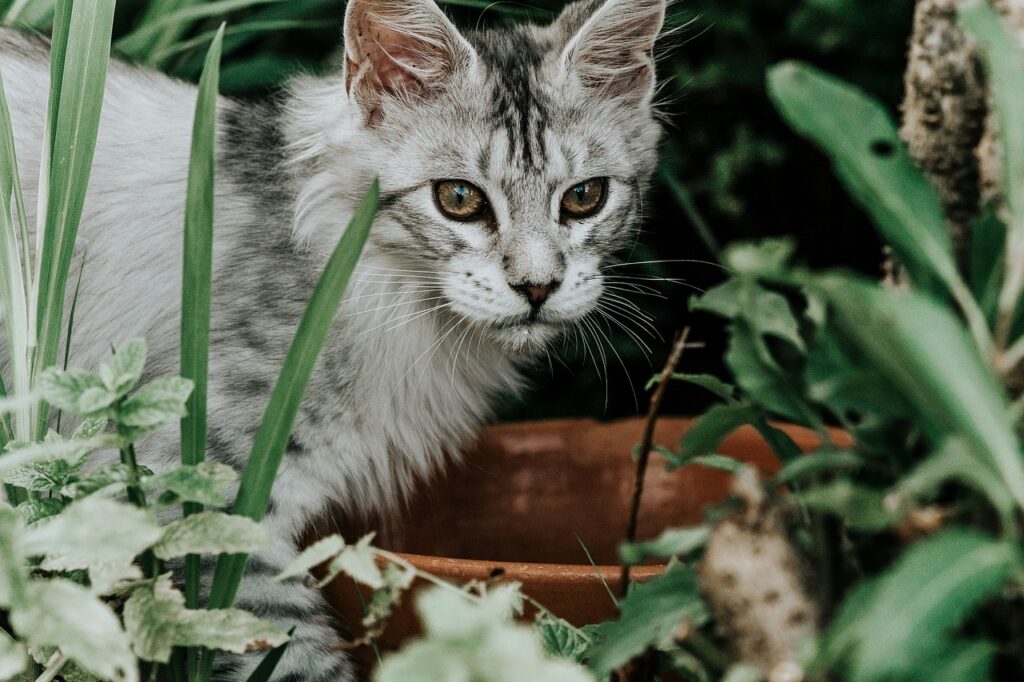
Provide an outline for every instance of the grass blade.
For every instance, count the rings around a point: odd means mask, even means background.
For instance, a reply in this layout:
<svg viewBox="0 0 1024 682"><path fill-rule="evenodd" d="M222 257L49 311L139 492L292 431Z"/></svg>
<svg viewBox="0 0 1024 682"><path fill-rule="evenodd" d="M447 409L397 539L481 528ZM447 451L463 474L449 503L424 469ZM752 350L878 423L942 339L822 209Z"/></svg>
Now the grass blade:
<svg viewBox="0 0 1024 682"><path fill-rule="evenodd" d="M40 257L36 322L38 341L35 366L37 372L56 363L62 331L67 280L93 159L105 86L113 19L114 0L95 0L91 2L73 2L62 0L58 7L52 58L53 82L46 140L50 145L43 155L50 158L47 187L46 218ZM43 436L47 422L48 406L40 407L36 425L37 436Z"/></svg>
<svg viewBox="0 0 1024 682"><path fill-rule="evenodd" d="M207 396L211 302L214 206L215 142L219 79L219 68L224 32L223 23L215 36L209 49L203 74L200 81L194 121L185 215L181 329L180 344L181 376L191 380L194 386L187 403L187 414L181 421L181 455L183 465L195 465L204 461L207 432ZM200 592L200 556L190 554L185 561L185 595L187 608L198 609ZM198 673L198 650L189 648L186 655L187 679L194 679ZM184 503L184 516L200 512L203 506L195 503Z"/></svg>
<svg viewBox="0 0 1024 682"><path fill-rule="evenodd" d="M267 653L261 662L253 672L247 679L247 682L268 682L273 674L276 667L287 649L289 642L285 643ZM290 638L294 633L295 628L293 627L288 634Z"/></svg>
<svg viewBox="0 0 1024 682"><path fill-rule="evenodd" d="M320 278L297 330L257 433L234 507L233 512L259 521L265 514L273 484L286 447L299 406L351 275L357 264L376 213L379 197L379 184L376 179L360 204ZM209 608L228 608L233 603L247 560L247 555L222 555L218 561L209 598ZM206 653L199 679L208 682L213 670L213 652Z"/></svg>

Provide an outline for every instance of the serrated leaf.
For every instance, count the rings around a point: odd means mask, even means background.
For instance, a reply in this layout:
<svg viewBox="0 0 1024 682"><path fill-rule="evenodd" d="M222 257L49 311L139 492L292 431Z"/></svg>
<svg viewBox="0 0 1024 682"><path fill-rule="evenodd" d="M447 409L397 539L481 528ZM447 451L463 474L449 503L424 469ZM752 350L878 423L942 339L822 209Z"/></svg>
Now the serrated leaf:
<svg viewBox="0 0 1024 682"><path fill-rule="evenodd" d="M134 506L99 497L86 497L72 503L60 514L27 529L22 538L23 551L30 556L44 555L80 561L83 568L94 562L130 562L144 550L160 539L162 530L150 513Z"/></svg>
<svg viewBox="0 0 1024 682"><path fill-rule="evenodd" d="M538 621L536 627L545 650L550 654L557 657L579 662L586 657L592 641L579 630L563 619L545 616Z"/></svg>
<svg viewBox="0 0 1024 682"><path fill-rule="evenodd" d="M917 679L916 672L939 652L948 647L949 636L984 600L997 594L1019 561L1018 550L1010 544L995 541L973 531L953 529L919 542L903 555L889 571L854 590L840 609L822 649L822 662L830 666L843 664L844 678L854 682L865 682L883 679Z"/></svg>
<svg viewBox="0 0 1024 682"><path fill-rule="evenodd" d="M635 565L652 556L663 558L680 557L685 556L703 547L706 543L710 533L710 529L703 526L698 528L670 529L665 531L655 539L646 542L624 543L619 547L619 556L624 564Z"/></svg>
<svg viewBox="0 0 1024 682"><path fill-rule="evenodd" d="M35 646L59 646L62 652L96 675L119 682L134 682L139 678L128 640L114 612L87 589L67 580L51 579L44 581L32 581L27 584L27 598L22 606L11 611L10 622L17 634Z"/></svg>
<svg viewBox="0 0 1024 682"><path fill-rule="evenodd" d="M192 381L178 377L162 377L147 384L123 401L119 410L118 419L121 424L138 429L151 429L181 418L186 414L185 404L193 388Z"/></svg>
<svg viewBox="0 0 1024 682"><path fill-rule="evenodd" d="M89 415L112 405L118 396L106 389L99 377L85 370L73 369L62 371L55 367L42 371L38 381L38 388L45 401L60 409L81 416Z"/></svg>
<svg viewBox="0 0 1024 682"><path fill-rule="evenodd" d="M45 519L59 514L63 509L65 505L59 498L43 497L31 498L20 504L16 508L18 512L22 517L26 525L30 526Z"/></svg>
<svg viewBox="0 0 1024 682"><path fill-rule="evenodd" d="M35 462L58 459L75 460L94 450L113 445L119 442L115 436L99 436L90 440L84 441L70 441L46 442L29 445L19 445L7 451L0 459L0 479L5 479L11 472Z"/></svg>
<svg viewBox="0 0 1024 682"><path fill-rule="evenodd" d="M328 568L328 575L320 584L325 585L342 572L373 589L380 589L385 585L382 573L376 562L374 549L371 544L375 534L372 533L360 539L356 545L348 545L332 560Z"/></svg>
<svg viewBox="0 0 1024 682"><path fill-rule="evenodd" d="M63 459L59 459L33 463L20 468L4 476L4 480L7 484L38 492L56 492L61 490L71 478L75 476L84 464L84 460L77 457L78 461L73 463Z"/></svg>
<svg viewBox="0 0 1024 682"><path fill-rule="evenodd" d="M664 574L648 582L635 586L620 604L620 619L601 626L600 633L603 639L593 649L587 666L599 677L606 676L651 646L670 636L683 622L699 626L708 620L707 610L699 594L696 573L690 568L681 564L671 565Z"/></svg>
<svg viewBox="0 0 1024 682"><path fill-rule="evenodd" d="M341 536L336 534L319 540L302 551L275 579L279 581L292 577L306 574L313 568L335 557L345 548L346 544Z"/></svg>
<svg viewBox="0 0 1024 682"><path fill-rule="evenodd" d="M226 505L224 490L237 480L237 474L231 467L215 462L204 462L197 465L183 465L144 480L143 487L147 490L163 490L172 493L172 503L177 503L182 501L193 502L212 507L222 507Z"/></svg>
<svg viewBox="0 0 1024 682"><path fill-rule="evenodd" d="M248 554L263 548L269 543L270 537L266 529L256 522L241 516L211 511L206 511L183 518L168 525L159 541L153 547L154 554L162 560L192 554Z"/></svg>
<svg viewBox="0 0 1024 682"><path fill-rule="evenodd" d="M134 564L97 562L88 567L88 572L91 591L98 595L106 595L122 590L125 586L143 579L143 575L138 565Z"/></svg>
<svg viewBox="0 0 1024 682"><path fill-rule="evenodd" d="M134 469L129 465L120 462L116 462L97 469L71 482L60 490L62 494L73 498L77 498L93 494L111 487L123 488L136 483L136 471L141 476L150 471L144 467L138 467Z"/></svg>
<svg viewBox="0 0 1024 682"><path fill-rule="evenodd" d="M141 377L144 369L148 350L145 340L141 338L136 338L128 341L115 351L114 355L110 362L101 367L100 375L107 389L119 397L124 395L135 386Z"/></svg>
<svg viewBox="0 0 1024 682"><path fill-rule="evenodd" d="M105 416L88 417L82 420L75 430L72 436L72 440L88 440L102 433L109 421L109 417Z"/></svg>
<svg viewBox="0 0 1024 682"><path fill-rule="evenodd" d="M288 636L280 628L260 620L251 614L236 609L200 610L185 609L184 596L172 585L168 576L163 576L152 585L136 589L126 603L124 611L125 628L131 638L133 650L141 659L167 663L175 646L194 646L240 653L275 648L288 641Z"/></svg>

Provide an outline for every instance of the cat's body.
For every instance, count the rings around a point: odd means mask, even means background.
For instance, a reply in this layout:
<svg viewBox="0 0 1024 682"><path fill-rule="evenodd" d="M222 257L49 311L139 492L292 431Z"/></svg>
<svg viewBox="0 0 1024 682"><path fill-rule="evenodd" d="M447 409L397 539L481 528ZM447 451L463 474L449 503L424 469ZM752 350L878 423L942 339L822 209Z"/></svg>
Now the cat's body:
<svg viewBox="0 0 1024 682"><path fill-rule="evenodd" d="M430 0L354 0L349 4L347 73L335 79L298 79L287 97L254 105L222 98L219 108L208 456L241 469L292 336L327 256L374 176L381 176L381 207L362 260L314 373L275 487L267 520L275 545L252 559L236 604L299 629L275 680L347 680L353 675L345 656L327 651L335 639L322 599L299 581L275 585L267 580L295 556L295 536L332 502L357 515L387 511L471 437L499 394L519 389L518 368L562 330L590 313L601 296L601 266L633 238L643 191L653 168L658 129L650 113L649 52L665 14L662 0L644 0L608 25L642 32L634 55L617 44L610 56L634 67L585 74L605 81L601 97L583 98L584 84L557 81L565 69L564 48L592 15L633 2L581 3L550 29L531 27L471 37L472 46L457 35ZM100 132L71 280L85 258L72 342L73 366L96 367L121 340L143 335L151 347L150 374L177 373L184 200L196 89L151 72L113 61L110 67ZM28 206L34 206L49 75L47 45L39 39L3 30L0 34L0 66L12 111L20 169ZM441 216L437 180L466 177L488 190L489 224L482 225ZM564 189L593 177L606 177L602 215L566 222L549 219ZM143 442L139 456L155 469L178 460L177 429L168 429ZM220 656L218 679L244 679L254 660Z"/></svg>

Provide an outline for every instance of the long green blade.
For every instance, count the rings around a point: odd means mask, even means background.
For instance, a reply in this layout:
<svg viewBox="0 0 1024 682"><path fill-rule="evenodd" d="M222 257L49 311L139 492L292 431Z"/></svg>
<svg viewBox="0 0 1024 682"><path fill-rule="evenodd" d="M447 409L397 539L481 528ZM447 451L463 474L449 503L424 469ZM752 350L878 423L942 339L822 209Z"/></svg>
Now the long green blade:
<svg viewBox="0 0 1024 682"><path fill-rule="evenodd" d="M71 3L63 0L58 7L53 53L54 87L60 91L51 98L51 110L48 117L52 145L48 151L50 160L47 193L46 220L41 251L36 321L38 341L35 368L37 372L56 363L62 330L67 279L87 188L98 131L109 56L114 6L114 0L97 0ZM36 427L38 438L45 432L48 408L44 405L39 411ZM66 46L63 32L66 26Z"/></svg>
<svg viewBox="0 0 1024 682"><path fill-rule="evenodd" d="M223 23L209 48L203 73L200 81L194 121L185 215L182 303L180 348L181 376L192 380L194 387L187 404L187 414L181 421L182 464L196 465L204 460L207 431L207 389L211 308L216 120L219 86L219 68L224 31ZM188 608L197 608L199 604L201 567L199 555L189 555L185 562L185 595ZM198 651L190 648L186 657L189 679L194 679L198 673ZM184 515L198 513L203 507L194 503L184 503Z"/></svg>
<svg viewBox="0 0 1024 682"><path fill-rule="evenodd" d="M360 204L320 278L297 330L257 433L234 507L233 512L259 521L266 512L272 487L288 441L299 407L320 352L369 233L379 200L379 183L375 180ZM209 608L226 608L232 605L245 568L248 555L222 555L218 562L209 597ZM213 665L213 653L209 652L204 657L200 680L209 681Z"/></svg>

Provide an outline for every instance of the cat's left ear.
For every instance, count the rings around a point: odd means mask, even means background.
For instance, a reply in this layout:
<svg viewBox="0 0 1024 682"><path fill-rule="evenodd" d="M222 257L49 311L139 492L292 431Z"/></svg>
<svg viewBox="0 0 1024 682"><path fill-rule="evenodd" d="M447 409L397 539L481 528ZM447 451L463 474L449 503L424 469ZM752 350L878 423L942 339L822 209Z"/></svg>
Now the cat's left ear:
<svg viewBox="0 0 1024 682"><path fill-rule="evenodd" d="M654 47L665 21L667 0L605 0L602 4L596 0L583 0L569 6L557 21L567 40L562 56L565 68L579 78L584 87L599 91L602 95L622 96L646 102L652 97L655 87L655 70Z"/></svg>
<svg viewBox="0 0 1024 682"><path fill-rule="evenodd" d="M345 91L356 99L370 125L380 121L386 114L384 107L389 99L408 99L426 96L440 89L454 76L470 66L475 58L475 52L433 0L349 0L345 20Z"/></svg>

